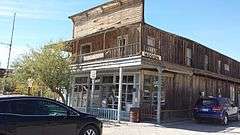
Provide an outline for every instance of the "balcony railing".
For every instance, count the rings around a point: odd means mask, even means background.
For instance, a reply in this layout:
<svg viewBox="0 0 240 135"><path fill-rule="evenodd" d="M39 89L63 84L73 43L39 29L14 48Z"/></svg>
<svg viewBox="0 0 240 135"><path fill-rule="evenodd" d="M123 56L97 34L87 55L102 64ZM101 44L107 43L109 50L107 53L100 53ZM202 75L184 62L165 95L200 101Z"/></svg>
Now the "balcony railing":
<svg viewBox="0 0 240 135"><path fill-rule="evenodd" d="M129 44L125 46L122 46L111 48L106 49L93 52L80 55L72 57L72 62L74 63L78 63L89 62L99 60L114 59L127 57L139 55L140 53L140 48L139 43L132 43L134 44Z"/></svg>
<svg viewBox="0 0 240 135"><path fill-rule="evenodd" d="M142 54L141 48L139 43L132 43L134 44L129 44L124 46L120 46L112 48L110 48L93 52L80 55L72 57L72 64L79 63L89 62L99 60L105 60L114 59L130 57L139 55L143 55ZM159 54L159 49L156 48L151 46L146 45L144 46L143 47L143 51L148 53L151 54L156 55L154 54Z"/></svg>

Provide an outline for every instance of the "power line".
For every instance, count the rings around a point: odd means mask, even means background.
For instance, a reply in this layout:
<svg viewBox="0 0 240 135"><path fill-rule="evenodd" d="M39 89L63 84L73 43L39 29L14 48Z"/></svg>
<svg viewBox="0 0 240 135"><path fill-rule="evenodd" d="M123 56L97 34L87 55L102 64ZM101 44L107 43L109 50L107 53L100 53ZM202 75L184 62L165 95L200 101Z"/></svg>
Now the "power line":
<svg viewBox="0 0 240 135"><path fill-rule="evenodd" d="M11 44L7 43L0 42L1 45L11 46L9 45Z"/></svg>

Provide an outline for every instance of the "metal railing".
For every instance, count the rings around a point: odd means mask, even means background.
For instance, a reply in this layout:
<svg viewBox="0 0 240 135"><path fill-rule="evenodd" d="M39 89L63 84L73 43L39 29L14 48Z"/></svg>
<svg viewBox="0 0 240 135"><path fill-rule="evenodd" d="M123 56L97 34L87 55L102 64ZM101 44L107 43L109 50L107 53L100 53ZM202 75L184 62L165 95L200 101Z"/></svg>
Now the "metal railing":
<svg viewBox="0 0 240 135"><path fill-rule="evenodd" d="M80 107L75 109L79 110L78 111L90 114L96 116L98 118L106 120L111 120L116 121L117 119L117 111L118 111L117 109L105 108L92 108ZM128 122L129 118L129 112L123 111L121 111L121 120L127 120Z"/></svg>

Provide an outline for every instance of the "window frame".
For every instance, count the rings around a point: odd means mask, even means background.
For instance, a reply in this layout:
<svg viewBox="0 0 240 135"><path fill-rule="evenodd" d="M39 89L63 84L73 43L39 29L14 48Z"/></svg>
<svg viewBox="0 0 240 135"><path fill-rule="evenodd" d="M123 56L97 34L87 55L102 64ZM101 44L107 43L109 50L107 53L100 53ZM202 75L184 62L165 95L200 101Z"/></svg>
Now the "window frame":
<svg viewBox="0 0 240 135"><path fill-rule="evenodd" d="M230 68L229 64L224 64L224 70L230 72Z"/></svg>
<svg viewBox="0 0 240 135"><path fill-rule="evenodd" d="M87 54L92 52L92 43L88 42L90 43L80 44L80 54L82 55ZM83 49L82 48L86 46L89 46L90 47L90 51L85 53L83 53Z"/></svg>
<svg viewBox="0 0 240 135"><path fill-rule="evenodd" d="M218 68L217 70L219 74L220 72L221 74L222 65L222 61L220 60L218 60L218 65L217 63Z"/></svg>
<svg viewBox="0 0 240 135"><path fill-rule="evenodd" d="M147 45L155 48L156 46L156 39L154 37L148 36L147 37ZM153 40L150 42L154 43L152 45L150 44L149 43L150 40Z"/></svg>
<svg viewBox="0 0 240 135"><path fill-rule="evenodd" d="M204 56L204 69L206 70L210 69L208 68L209 66L209 57L206 53Z"/></svg>
<svg viewBox="0 0 240 135"><path fill-rule="evenodd" d="M192 48L187 47L186 50L186 65L188 66L192 66L193 60L193 55Z"/></svg>

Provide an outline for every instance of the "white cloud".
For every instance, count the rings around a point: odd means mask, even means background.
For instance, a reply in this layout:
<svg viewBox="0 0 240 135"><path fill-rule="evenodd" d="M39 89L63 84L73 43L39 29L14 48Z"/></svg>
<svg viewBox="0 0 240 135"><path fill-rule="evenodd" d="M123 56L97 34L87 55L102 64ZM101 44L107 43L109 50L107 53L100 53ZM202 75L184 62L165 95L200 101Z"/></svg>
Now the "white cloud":
<svg viewBox="0 0 240 135"><path fill-rule="evenodd" d="M34 0L30 2L26 0L0 0L0 17L7 17L12 16L14 12L17 12L17 16L18 18L33 19L38 19L57 20L61 20L66 19L61 17L63 12L64 11L68 10L67 8L65 9L58 8L57 3L60 3L57 1L50 1Z"/></svg>
<svg viewBox="0 0 240 135"><path fill-rule="evenodd" d="M7 62L9 49L8 47L4 47L0 46L0 68L6 68L7 66ZM22 48L12 48L11 58L10 63L11 63L22 55L28 52L29 50L29 48L24 47Z"/></svg>

